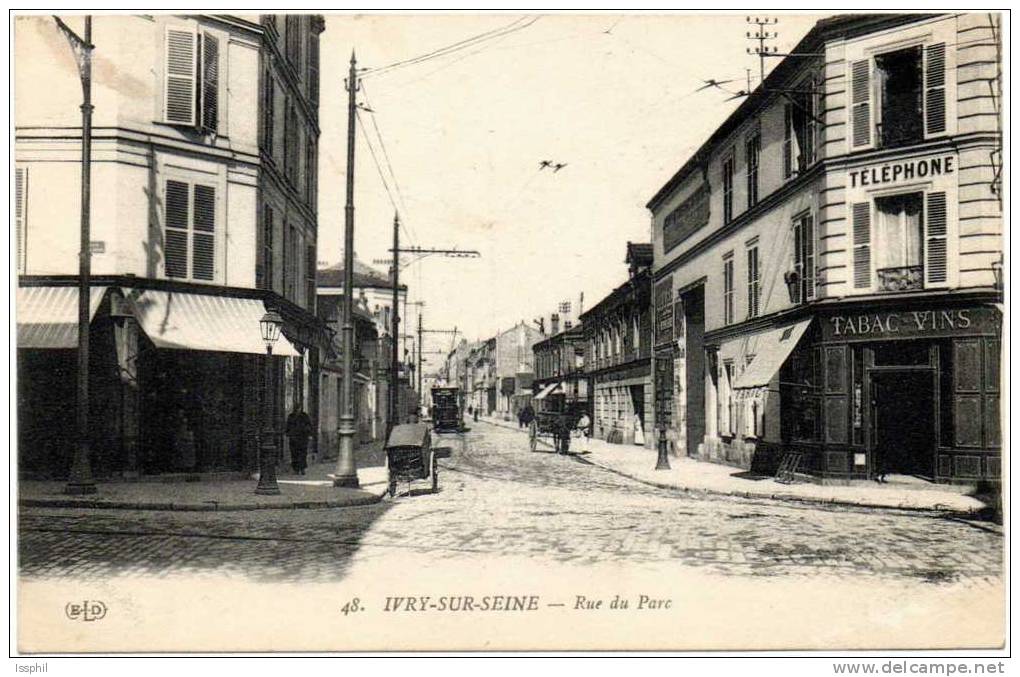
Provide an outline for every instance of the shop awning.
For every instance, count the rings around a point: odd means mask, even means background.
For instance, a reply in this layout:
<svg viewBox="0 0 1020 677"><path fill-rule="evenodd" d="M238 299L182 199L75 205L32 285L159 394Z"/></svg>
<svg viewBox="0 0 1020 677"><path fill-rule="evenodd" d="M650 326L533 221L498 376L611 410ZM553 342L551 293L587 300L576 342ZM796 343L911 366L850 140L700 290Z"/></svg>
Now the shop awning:
<svg viewBox="0 0 1020 677"><path fill-rule="evenodd" d="M808 319L796 324L770 331L759 336L757 342L753 359L743 372L738 377L734 385L736 389L754 388L767 385L789 356L803 335L812 320Z"/></svg>
<svg viewBox="0 0 1020 677"><path fill-rule="evenodd" d="M78 289L74 287L17 287L16 295L17 347L39 349L68 349L77 347L78 337ZM89 302L89 321L93 319L107 287L91 287Z"/></svg>
<svg viewBox="0 0 1020 677"><path fill-rule="evenodd" d="M141 327L157 348L259 354L265 354L266 348L261 338L260 321L267 310L261 300L223 296L125 288L123 292ZM273 347L273 356L299 356L300 354L282 333Z"/></svg>
<svg viewBox="0 0 1020 677"><path fill-rule="evenodd" d="M561 387L562 383L554 383L546 386L533 398L536 400L541 400L559 389L562 391Z"/></svg>

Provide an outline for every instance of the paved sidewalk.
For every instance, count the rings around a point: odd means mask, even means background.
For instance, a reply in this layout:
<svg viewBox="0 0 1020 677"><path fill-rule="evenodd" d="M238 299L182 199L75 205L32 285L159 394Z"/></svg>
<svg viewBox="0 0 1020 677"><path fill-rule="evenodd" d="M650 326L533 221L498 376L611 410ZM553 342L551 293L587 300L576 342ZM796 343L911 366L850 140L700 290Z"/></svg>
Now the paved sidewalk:
<svg viewBox="0 0 1020 677"><path fill-rule="evenodd" d="M965 488L904 479L902 484L894 480L885 485L861 482L848 485L824 485L809 483L783 484L772 478L748 475L744 470L720 464L700 461L685 457L669 456L671 470L655 470L657 455L655 451L631 445L613 444L592 438L588 443L587 453L579 453L574 440L571 445L572 453L577 459L653 486L684 491L723 494L751 498L760 498L869 507L951 512L972 514L983 510L988 506L975 498L964 494ZM519 431L523 435L526 431L518 428L516 421L506 422L496 418L482 417L478 421Z"/></svg>
<svg viewBox="0 0 1020 677"><path fill-rule="evenodd" d="M98 493L87 496L69 496L62 494L65 482L47 481L20 481L18 486L20 507L70 507L135 510L226 511L272 509L310 509L339 508L378 503L388 490L386 467L382 465L358 469L360 489L336 488L332 487L332 474L335 470L335 460L315 463L309 466L304 476L281 471L278 477L280 496L255 495L256 479L219 481L215 480L182 482L139 481L98 482Z"/></svg>

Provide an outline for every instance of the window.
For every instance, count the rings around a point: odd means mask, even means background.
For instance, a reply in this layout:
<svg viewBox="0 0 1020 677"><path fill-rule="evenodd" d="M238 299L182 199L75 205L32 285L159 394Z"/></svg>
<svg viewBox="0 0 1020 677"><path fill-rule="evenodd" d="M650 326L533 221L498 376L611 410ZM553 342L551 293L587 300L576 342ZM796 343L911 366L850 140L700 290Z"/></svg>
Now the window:
<svg viewBox="0 0 1020 677"><path fill-rule="evenodd" d="M316 205L317 173L317 163L316 142L310 137L305 147L305 198L308 205L315 211Z"/></svg>
<svg viewBox="0 0 1020 677"><path fill-rule="evenodd" d="M917 192L875 198L874 254L879 286L883 291L922 288L922 226L923 194Z"/></svg>
<svg viewBox="0 0 1020 677"><path fill-rule="evenodd" d="M733 395L732 385L734 378L734 366L732 361L726 359L721 366L718 382L718 431L721 436L732 436L734 432L733 425L735 418L735 403Z"/></svg>
<svg viewBox="0 0 1020 677"><path fill-rule="evenodd" d="M296 227L292 224L289 224L286 232L287 243L285 255L285 276L284 295L286 299L295 300L298 288L297 281L300 277L298 267L299 263L298 240L298 235Z"/></svg>
<svg viewBox="0 0 1020 677"><path fill-rule="evenodd" d="M165 47L164 100L164 122L196 127L208 132L216 132L218 125L219 61L219 38L206 32L197 32L187 27L167 26L166 31Z"/></svg>
<svg viewBox="0 0 1020 677"><path fill-rule="evenodd" d="M796 278L793 302L798 303L805 302L815 297L815 282L816 276L814 250L814 231L812 215L806 214L794 220L794 267Z"/></svg>
<svg viewBox="0 0 1020 677"><path fill-rule="evenodd" d="M17 259L16 264L18 273L23 275L26 271L27 255L27 206L28 184L28 169L24 167L17 167L15 171L16 176L15 185L15 213L17 248Z"/></svg>
<svg viewBox="0 0 1020 677"><path fill-rule="evenodd" d="M731 252L724 256L723 267L723 298L724 324L731 324L734 320L734 278L733 255Z"/></svg>
<svg viewBox="0 0 1020 677"><path fill-rule="evenodd" d="M759 158L761 146L761 139L760 132L755 132L746 142L747 178L747 206L749 208L757 204L759 195L758 186L759 164Z"/></svg>
<svg viewBox="0 0 1020 677"><path fill-rule="evenodd" d="M297 70L300 66L300 31L301 17L297 15L287 15L285 18L285 50L286 58L289 64Z"/></svg>
<svg viewBox="0 0 1020 677"><path fill-rule="evenodd" d="M820 86L813 78L802 84L789 95L789 100L784 109L784 178L790 178L804 171L815 162L820 93L818 90Z"/></svg>
<svg viewBox="0 0 1020 677"><path fill-rule="evenodd" d="M216 196L214 187L175 180L167 180L165 186L165 201L164 266L166 277L212 281L215 273L215 224Z"/></svg>
<svg viewBox="0 0 1020 677"><path fill-rule="evenodd" d="M920 46L875 56L875 71L879 87L880 113L880 142L883 147L897 146L923 139L922 116L922 61Z"/></svg>
<svg viewBox="0 0 1020 677"><path fill-rule="evenodd" d="M731 223L733 216L733 191L734 169L734 157L732 154L723 161L722 170L723 194L723 219L725 224Z"/></svg>
<svg viewBox="0 0 1020 677"><path fill-rule="evenodd" d="M852 149L867 148L877 144L884 147L892 147L912 143L946 132L947 109L946 82L946 43L936 43L925 46L912 46L850 63L851 101L851 145Z"/></svg>
<svg viewBox="0 0 1020 677"><path fill-rule="evenodd" d="M748 306L748 318L754 318L759 315L760 290L759 249L756 241L748 245L747 252L747 284Z"/></svg>
<svg viewBox="0 0 1020 677"><path fill-rule="evenodd" d="M316 292L316 248L314 244L306 246L305 271L306 295L305 304L306 308L312 312L315 312Z"/></svg>
<svg viewBox="0 0 1020 677"><path fill-rule="evenodd" d="M263 209L262 230L262 249L261 262L259 268L259 278L257 282L257 287L262 289L273 290L273 257L274 211L270 205L264 205Z"/></svg>
<svg viewBox="0 0 1020 677"><path fill-rule="evenodd" d="M309 95L310 102L312 106L312 111L317 110L319 102L319 36L317 31L314 29L308 32L308 43L307 47L308 59L308 73Z"/></svg>
<svg viewBox="0 0 1020 677"><path fill-rule="evenodd" d="M294 184L295 181L297 140L296 117L296 112L293 103L288 100L285 105L284 132L284 173L287 179Z"/></svg>
<svg viewBox="0 0 1020 677"><path fill-rule="evenodd" d="M264 118L263 125L263 141L266 154L272 157L274 152L275 122L276 85L274 80L267 70L265 80L265 86L263 108L263 114Z"/></svg>

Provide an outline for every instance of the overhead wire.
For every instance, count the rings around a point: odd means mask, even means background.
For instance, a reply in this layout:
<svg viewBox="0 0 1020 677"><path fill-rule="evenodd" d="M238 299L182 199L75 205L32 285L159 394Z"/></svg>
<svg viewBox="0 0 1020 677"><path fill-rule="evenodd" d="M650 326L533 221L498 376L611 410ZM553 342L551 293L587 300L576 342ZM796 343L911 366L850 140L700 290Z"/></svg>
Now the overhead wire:
<svg viewBox="0 0 1020 677"><path fill-rule="evenodd" d="M505 26L491 30L418 56L391 63L382 67L366 69L362 77L371 77L397 69L419 64L434 59L450 55L489 40L522 30L535 23L540 17L534 17L526 23L520 23L528 18L521 17Z"/></svg>

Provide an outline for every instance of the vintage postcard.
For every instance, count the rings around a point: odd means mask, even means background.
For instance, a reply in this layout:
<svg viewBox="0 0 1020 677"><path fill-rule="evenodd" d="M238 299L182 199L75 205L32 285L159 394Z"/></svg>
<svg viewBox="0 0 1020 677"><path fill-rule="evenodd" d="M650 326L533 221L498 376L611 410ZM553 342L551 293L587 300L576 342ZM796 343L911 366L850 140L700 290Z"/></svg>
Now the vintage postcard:
<svg viewBox="0 0 1020 677"><path fill-rule="evenodd" d="M13 14L13 234L16 389L11 488L16 494L16 646L20 654L193 652L1001 650L1007 643L1004 486L1008 480L1004 229L1003 68L1008 59L1009 13L632 13L110 14Z"/></svg>

